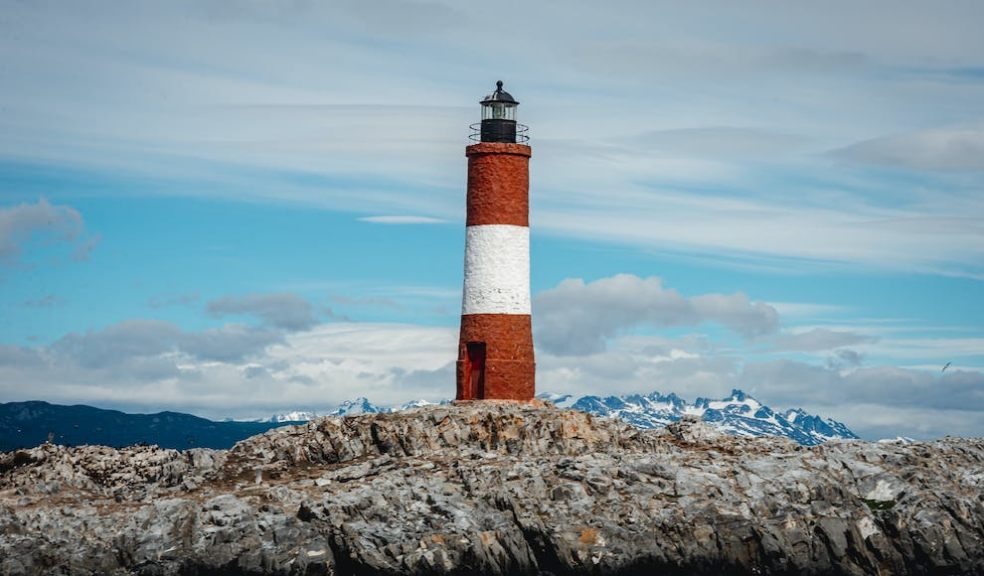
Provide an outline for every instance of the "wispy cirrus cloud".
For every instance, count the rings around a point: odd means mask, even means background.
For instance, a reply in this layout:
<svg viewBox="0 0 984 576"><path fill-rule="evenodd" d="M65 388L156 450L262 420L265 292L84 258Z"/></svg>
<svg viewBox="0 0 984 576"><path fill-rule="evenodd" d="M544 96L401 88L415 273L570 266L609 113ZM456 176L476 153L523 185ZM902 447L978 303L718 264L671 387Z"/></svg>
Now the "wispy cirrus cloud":
<svg viewBox="0 0 984 576"><path fill-rule="evenodd" d="M275 7L252 1L242 5L151 2L144 6L52 11L30 4L11 5L5 14L21 33L0 38L10 81L0 100L6 111L0 157L152 176L154 184L134 194L207 195L235 201L285 202L368 215L366 222L397 224L452 222L462 211L461 150L481 96L504 58L515 63L507 82L520 90L521 112L534 128L534 217L537 229L559 235L727 259L784 258L841 265L981 277L981 243L979 183L933 182L952 201L903 206L894 197L866 203L867 191L920 188L831 164L823 150L839 149L863 166L912 166L942 171L980 169L977 129L925 128L980 121L976 55L984 49L973 25L982 16L980 6L963 5L932 11L917 5L839 5L851 13L855 29L817 9L715 5L714 11L736 28L709 27L704 8L673 6L670 20L662 3L623 2L618 10L581 3L562 16L549 8L506 4L525 13L520 21L499 22L488 7L430 3ZM911 69L948 71L968 79L967 83L912 84ZM505 34L518 40L506 47L490 41ZM181 42L158 30L182 28ZM929 219L936 232L912 235ZM478 44L470 31L479 27L489 32ZM891 31L883 23L886 9L894 13ZM255 44L258 29L269 42Z"/></svg>
<svg viewBox="0 0 984 576"><path fill-rule="evenodd" d="M773 157L777 154L785 155L796 149L804 149L809 143L808 139L801 136L755 128L732 126L711 126L666 130L648 131L628 139L626 143L636 149L647 150L660 156L706 158L725 158L736 159L741 158L762 159Z"/></svg>
<svg viewBox="0 0 984 576"><path fill-rule="evenodd" d="M41 309L58 307L66 304L66 300L52 293L36 298L33 298L23 301L22 305L29 308L37 308Z"/></svg>
<svg viewBox="0 0 984 576"><path fill-rule="evenodd" d="M437 224L446 222L446 220L426 216L406 215L384 215L380 216L370 216L358 218L359 221L378 224Z"/></svg>
<svg viewBox="0 0 984 576"><path fill-rule="evenodd" d="M824 328L813 328L805 331L789 332L785 333L776 338L775 345L779 350L800 351L820 351L849 346L872 341L871 336L849 331L835 330Z"/></svg>
<svg viewBox="0 0 984 576"><path fill-rule="evenodd" d="M862 163L903 169L941 171L984 171L984 127L978 126L943 128L875 138L832 151L831 155L836 158Z"/></svg>
<svg viewBox="0 0 984 576"><path fill-rule="evenodd" d="M197 304L200 299L200 294L196 291L177 294L166 294L153 296L148 301L149 308L157 309L175 306L192 306Z"/></svg>
<svg viewBox="0 0 984 576"><path fill-rule="evenodd" d="M558 235L575 235L595 240L656 247L660 250L761 262L764 268L793 271L821 267L834 268L871 267L884 271L903 271L984 278L984 226L975 215L984 213L984 202L972 196L925 198L901 208L867 202L855 197L832 194L824 202L819 194L809 204L781 202L773 198L740 198L716 193L692 194L658 186L635 187L614 192L601 206L601 199L550 206L536 211L535 223L539 230ZM781 265L772 265L773 260L781 260Z"/></svg>

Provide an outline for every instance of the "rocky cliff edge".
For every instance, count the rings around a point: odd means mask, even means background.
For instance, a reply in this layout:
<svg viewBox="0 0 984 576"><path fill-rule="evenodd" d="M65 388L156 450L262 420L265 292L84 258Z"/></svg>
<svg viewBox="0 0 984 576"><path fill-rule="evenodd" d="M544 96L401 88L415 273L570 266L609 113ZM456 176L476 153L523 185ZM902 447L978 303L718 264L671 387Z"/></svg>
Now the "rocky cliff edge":
<svg viewBox="0 0 984 576"><path fill-rule="evenodd" d="M951 439L922 443L844 441L806 448L782 439L726 437L697 422L683 421L660 431L642 431L620 422L548 407L484 402L342 418L326 418L249 438L228 451L127 448L44 446L0 455L0 574L137 574L148 575L263 574L555 574L982 574L984 565L984 439Z"/></svg>

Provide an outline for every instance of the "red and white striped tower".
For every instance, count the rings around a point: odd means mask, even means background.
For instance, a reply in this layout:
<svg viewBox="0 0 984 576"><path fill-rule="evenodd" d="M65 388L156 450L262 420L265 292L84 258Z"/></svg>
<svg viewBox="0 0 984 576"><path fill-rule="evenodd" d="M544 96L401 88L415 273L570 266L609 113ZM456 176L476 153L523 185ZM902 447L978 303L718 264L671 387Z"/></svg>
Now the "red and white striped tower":
<svg viewBox="0 0 984 576"><path fill-rule="evenodd" d="M514 400L531 400L534 395L535 364L531 327L529 242L528 164L531 153L524 127L516 122L517 103L498 81L496 90L481 100L482 120L476 135L479 142L466 147L468 162L468 177L463 299L457 370L457 400L497 399Z"/></svg>

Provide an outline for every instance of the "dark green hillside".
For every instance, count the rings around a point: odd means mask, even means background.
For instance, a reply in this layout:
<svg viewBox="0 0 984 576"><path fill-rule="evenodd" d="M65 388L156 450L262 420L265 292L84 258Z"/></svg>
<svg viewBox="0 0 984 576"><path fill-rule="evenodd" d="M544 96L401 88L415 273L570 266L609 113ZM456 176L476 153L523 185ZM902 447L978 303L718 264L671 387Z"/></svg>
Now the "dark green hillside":
<svg viewBox="0 0 984 576"><path fill-rule="evenodd" d="M54 443L68 445L95 444L117 447L141 443L155 444L165 448L187 449L197 447L227 449L240 440L289 423L212 421L191 415L174 412L162 412L154 414L129 414L118 411L101 409L83 405L63 406L39 401L0 403L0 452L35 446L44 442L51 436Z"/></svg>

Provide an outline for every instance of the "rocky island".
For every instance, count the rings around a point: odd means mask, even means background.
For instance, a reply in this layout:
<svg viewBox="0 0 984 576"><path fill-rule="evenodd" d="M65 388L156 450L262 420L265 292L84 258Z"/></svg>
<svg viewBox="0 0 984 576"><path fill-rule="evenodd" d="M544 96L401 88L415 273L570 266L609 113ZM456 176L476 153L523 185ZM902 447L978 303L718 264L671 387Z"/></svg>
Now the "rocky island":
<svg viewBox="0 0 984 576"><path fill-rule="evenodd" d="M479 402L342 418L325 418L252 437L227 450L168 450L146 445L123 448L44 446L0 454L0 574L280 575L489 574L984 574L984 439L946 439L930 442L835 441L809 448L784 439L728 437L701 423L685 420L658 431L640 430L622 422L535 404Z"/></svg>

